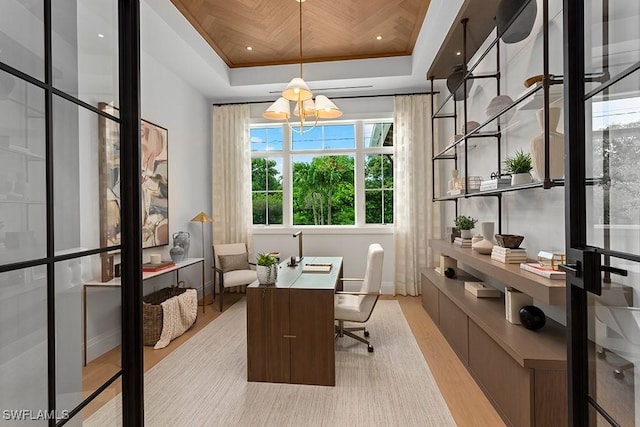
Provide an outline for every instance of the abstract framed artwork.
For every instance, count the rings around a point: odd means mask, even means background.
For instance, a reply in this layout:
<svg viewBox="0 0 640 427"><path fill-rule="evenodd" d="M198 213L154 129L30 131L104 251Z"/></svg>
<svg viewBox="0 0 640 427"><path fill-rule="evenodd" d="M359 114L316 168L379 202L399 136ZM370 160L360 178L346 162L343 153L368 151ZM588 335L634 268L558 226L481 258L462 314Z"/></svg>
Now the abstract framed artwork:
<svg viewBox="0 0 640 427"><path fill-rule="evenodd" d="M168 165L168 130L146 120L141 120L141 157L142 247L148 248L166 245L169 243L169 198ZM120 151L119 124L100 115L100 154L99 165L100 183L99 187L100 209L100 247L116 246L121 244L120 228ZM99 103L99 109L114 116L118 116L118 109L105 103Z"/></svg>
<svg viewBox="0 0 640 427"><path fill-rule="evenodd" d="M165 245L169 244L169 199L168 154L168 130L143 119L141 125L141 155L142 159L141 172L142 200L142 236L143 248L147 248Z"/></svg>

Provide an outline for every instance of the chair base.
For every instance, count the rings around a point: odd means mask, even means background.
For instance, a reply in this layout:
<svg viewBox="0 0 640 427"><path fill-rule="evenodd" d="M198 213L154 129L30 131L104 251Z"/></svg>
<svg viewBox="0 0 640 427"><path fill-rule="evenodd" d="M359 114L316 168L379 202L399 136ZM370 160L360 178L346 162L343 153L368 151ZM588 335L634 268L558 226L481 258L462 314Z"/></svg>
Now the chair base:
<svg viewBox="0 0 640 427"><path fill-rule="evenodd" d="M374 352L374 348L367 339L355 334L354 332L363 331L364 337L369 337L369 331L366 330L366 327L358 327L344 328L344 321L338 319L338 323L335 327L335 339L342 337L347 336L367 345L368 352Z"/></svg>

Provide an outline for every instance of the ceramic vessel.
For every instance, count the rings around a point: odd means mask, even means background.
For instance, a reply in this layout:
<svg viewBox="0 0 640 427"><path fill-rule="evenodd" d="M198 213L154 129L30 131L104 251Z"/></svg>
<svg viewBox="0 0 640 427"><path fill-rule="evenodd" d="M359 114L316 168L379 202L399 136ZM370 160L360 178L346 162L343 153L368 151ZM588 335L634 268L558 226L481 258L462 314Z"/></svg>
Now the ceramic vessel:
<svg viewBox="0 0 640 427"><path fill-rule="evenodd" d="M277 265L268 266L264 266L258 265L256 269L258 281L261 284L266 285L271 284L275 284L277 279L278 267Z"/></svg>
<svg viewBox="0 0 640 427"><path fill-rule="evenodd" d="M552 179L562 179L564 176L564 135L556 130L559 120L561 108L553 107L549 109L549 177ZM544 180L545 173L544 168L544 110L542 109L537 111L537 119L541 132L538 136L534 137L531 141L530 146L533 168L532 174L535 179L540 181Z"/></svg>
<svg viewBox="0 0 640 427"><path fill-rule="evenodd" d="M496 15L496 23L498 34L502 41L508 44L516 43L525 39L530 35L534 25L537 13L537 5L535 0L502 0L499 5Z"/></svg>
<svg viewBox="0 0 640 427"><path fill-rule="evenodd" d="M532 179L530 173L519 173L515 174L512 174L511 179L511 184L512 186L530 183Z"/></svg>
<svg viewBox="0 0 640 427"><path fill-rule="evenodd" d="M460 230L461 238L466 239L471 239L472 237L472 235L471 230Z"/></svg>
<svg viewBox="0 0 640 427"><path fill-rule="evenodd" d="M464 85L460 84L468 70L466 65L457 65L453 68L453 72L447 78L446 83L447 87L452 94L453 92L453 98L456 102L464 99ZM468 98L470 90L473 85L474 81L473 79L467 79L465 84L467 89L466 92Z"/></svg>
<svg viewBox="0 0 640 427"><path fill-rule="evenodd" d="M461 134L465 134L474 130L480 126L480 125L481 124L476 121L470 121L466 122L466 131L465 129L465 125L463 124L461 125L460 132Z"/></svg>
<svg viewBox="0 0 640 427"><path fill-rule="evenodd" d="M487 118L491 118L505 109L514 103L513 99L507 95L500 95L491 99L485 111ZM501 126L507 125L512 119L515 114L515 107L502 114L498 119L498 121Z"/></svg>
<svg viewBox="0 0 640 427"><path fill-rule="evenodd" d="M182 231L178 231L172 235L173 241L173 247L178 246L183 248L184 250L183 258L185 259L188 258L188 254L190 245L190 233Z"/></svg>
<svg viewBox="0 0 640 427"><path fill-rule="evenodd" d="M481 254L491 254L494 245L492 240L493 238L495 225L494 222L481 222L481 230L483 238L482 240L472 245L472 249Z"/></svg>
<svg viewBox="0 0 640 427"><path fill-rule="evenodd" d="M173 262L176 263L183 261L185 257L185 253L184 249L180 246L174 246L170 251L170 256Z"/></svg>

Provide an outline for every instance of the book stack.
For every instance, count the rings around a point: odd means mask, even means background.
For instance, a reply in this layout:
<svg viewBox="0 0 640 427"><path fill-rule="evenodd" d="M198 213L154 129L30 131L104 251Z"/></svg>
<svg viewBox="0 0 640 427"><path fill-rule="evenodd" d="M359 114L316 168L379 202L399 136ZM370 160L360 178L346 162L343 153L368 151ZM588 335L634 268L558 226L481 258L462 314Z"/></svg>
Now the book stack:
<svg viewBox="0 0 640 427"><path fill-rule="evenodd" d="M169 261L162 261L164 262L156 263L151 263L151 262L142 264L142 268L143 272L155 272L174 267L176 263Z"/></svg>
<svg viewBox="0 0 640 427"><path fill-rule="evenodd" d="M526 250L523 248L514 249L499 247L501 246L494 246L492 250L491 255L492 260L495 260L507 264L519 264L527 261L527 257Z"/></svg>
<svg viewBox="0 0 640 427"><path fill-rule="evenodd" d="M534 262L532 263L521 263L520 268L543 277L554 280L560 280L565 279L566 275L564 271L554 270L550 268L546 268L540 264Z"/></svg>
<svg viewBox="0 0 640 427"><path fill-rule="evenodd" d="M533 299L532 297L512 288L507 288L505 291L505 316L507 321L514 324L521 324L519 313L520 308L524 306L533 304Z"/></svg>
<svg viewBox="0 0 640 427"><path fill-rule="evenodd" d="M472 240L473 239L469 238L456 237L454 240L454 245L464 248L471 248L472 244Z"/></svg>
<svg viewBox="0 0 640 427"><path fill-rule="evenodd" d="M509 187L511 183L511 178L497 178L499 179L494 179L483 181L480 185L480 191L495 190L501 188Z"/></svg>

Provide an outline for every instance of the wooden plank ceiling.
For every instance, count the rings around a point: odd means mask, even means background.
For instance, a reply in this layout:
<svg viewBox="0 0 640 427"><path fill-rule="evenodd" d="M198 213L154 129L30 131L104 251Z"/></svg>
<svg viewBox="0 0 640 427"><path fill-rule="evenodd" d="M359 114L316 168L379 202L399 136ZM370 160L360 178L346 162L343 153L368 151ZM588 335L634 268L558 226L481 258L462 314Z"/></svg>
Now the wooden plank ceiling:
<svg viewBox="0 0 640 427"><path fill-rule="evenodd" d="M303 47L303 62L311 62L356 59L411 55L429 4L429 0L307 0L302 3ZM299 3L295 0L170 0L226 63L230 68L300 63L299 31ZM378 35L382 36L382 40L376 40ZM252 51L247 50L247 46L252 46Z"/></svg>

